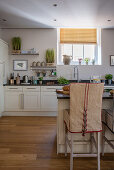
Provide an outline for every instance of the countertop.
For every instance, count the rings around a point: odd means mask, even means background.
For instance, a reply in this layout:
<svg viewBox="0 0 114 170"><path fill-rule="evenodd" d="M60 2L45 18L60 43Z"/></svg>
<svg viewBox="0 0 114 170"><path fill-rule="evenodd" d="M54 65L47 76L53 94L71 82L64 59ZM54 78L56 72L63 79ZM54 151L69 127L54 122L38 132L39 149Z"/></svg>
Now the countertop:
<svg viewBox="0 0 114 170"><path fill-rule="evenodd" d="M58 94L57 95L57 99L70 99L70 95ZM113 99L113 96L109 94L111 93L107 92L104 92L103 95L103 99Z"/></svg>

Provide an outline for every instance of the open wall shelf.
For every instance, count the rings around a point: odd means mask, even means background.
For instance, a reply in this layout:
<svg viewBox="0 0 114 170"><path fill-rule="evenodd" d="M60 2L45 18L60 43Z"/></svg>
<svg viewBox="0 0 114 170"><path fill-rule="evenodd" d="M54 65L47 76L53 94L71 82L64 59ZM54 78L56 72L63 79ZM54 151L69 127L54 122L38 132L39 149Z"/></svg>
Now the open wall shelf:
<svg viewBox="0 0 114 170"><path fill-rule="evenodd" d="M35 71L40 70L48 70L46 71L51 70L56 70L56 66L51 66L39 67L35 67L31 66L31 70Z"/></svg>
<svg viewBox="0 0 114 170"><path fill-rule="evenodd" d="M30 54L30 53L25 54L19 53L21 54L16 53L18 54L14 53L10 54L13 55L39 55L39 53Z"/></svg>

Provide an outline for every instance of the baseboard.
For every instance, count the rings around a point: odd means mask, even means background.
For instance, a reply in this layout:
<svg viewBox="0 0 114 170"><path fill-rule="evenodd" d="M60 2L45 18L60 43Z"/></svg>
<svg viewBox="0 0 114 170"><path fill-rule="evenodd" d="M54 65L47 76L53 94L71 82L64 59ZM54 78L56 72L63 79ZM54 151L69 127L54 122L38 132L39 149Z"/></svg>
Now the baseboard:
<svg viewBox="0 0 114 170"><path fill-rule="evenodd" d="M57 112L43 112L39 111L41 112L37 112L33 111L35 112L4 112L3 111L2 116L56 116L57 114Z"/></svg>

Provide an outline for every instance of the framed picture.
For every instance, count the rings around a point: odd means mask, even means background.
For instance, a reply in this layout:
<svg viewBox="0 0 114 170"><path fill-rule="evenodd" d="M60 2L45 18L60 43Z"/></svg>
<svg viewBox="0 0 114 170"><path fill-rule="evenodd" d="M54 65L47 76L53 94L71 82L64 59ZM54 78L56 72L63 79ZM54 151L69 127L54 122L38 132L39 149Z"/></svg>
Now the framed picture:
<svg viewBox="0 0 114 170"><path fill-rule="evenodd" d="M110 58L110 65L113 66L114 66L114 55L111 55Z"/></svg>
<svg viewBox="0 0 114 170"><path fill-rule="evenodd" d="M27 71L28 69L28 60L13 60L13 70L16 71Z"/></svg>

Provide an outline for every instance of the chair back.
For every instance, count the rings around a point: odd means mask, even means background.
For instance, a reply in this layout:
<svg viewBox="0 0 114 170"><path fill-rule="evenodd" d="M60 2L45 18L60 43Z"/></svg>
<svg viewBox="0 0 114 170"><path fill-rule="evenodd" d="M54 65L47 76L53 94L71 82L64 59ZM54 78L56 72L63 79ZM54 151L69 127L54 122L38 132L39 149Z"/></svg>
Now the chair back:
<svg viewBox="0 0 114 170"><path fill-rule="evenodd" d="M73 132L82 132L83 135L88 132L90 132L101 131L102 129L101 117L102 101L102 96L104 88L104 84L102 83L71 83L70 88L70 130Z"/></svg>

